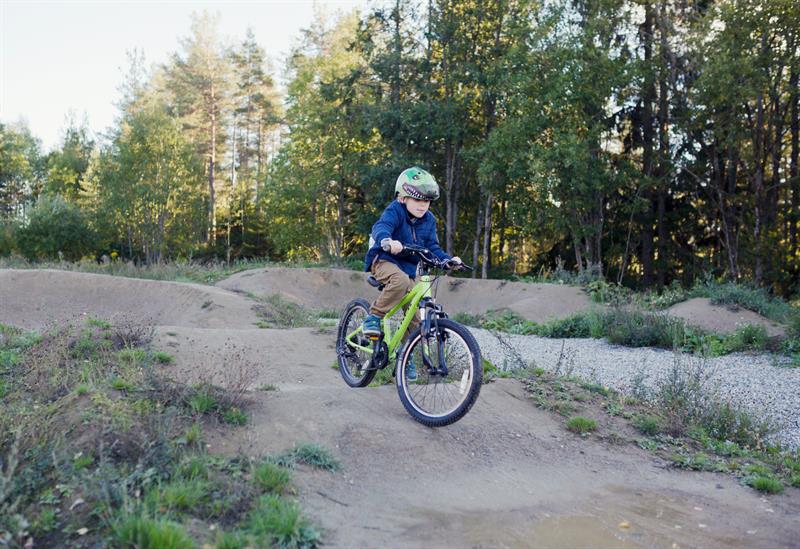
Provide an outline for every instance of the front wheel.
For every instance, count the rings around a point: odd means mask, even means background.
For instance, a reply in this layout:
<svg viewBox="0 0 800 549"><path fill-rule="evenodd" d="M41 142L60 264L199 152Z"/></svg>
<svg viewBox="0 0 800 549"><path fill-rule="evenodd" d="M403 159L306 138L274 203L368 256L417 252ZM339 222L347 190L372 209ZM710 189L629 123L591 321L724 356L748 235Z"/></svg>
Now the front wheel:
<svg viewBox="0 0 800 549"><path fill-rule="evenodd" d="M444 426L458 421L469 411L477 399L481 388L483 371L480 349L473 335L462 325L447 319L438 319L438 332L429 338L424 337L420 329L415 330L409 337L398 361L396 380L399 397L407 411L419 422L432 427ZM417 380L409 380L409 371L413 366L417 374Z"/></svg>
<svg viewBox="0 0 800 549"><path fill-rule="evenodd" d="M346 306L339 322L336 345L339 370L345 382L351 387L367 387L376 374L376 370L367 370L372 354L363 350L373 344L360 330L363 320L369 313L369 303L363 299L355 299ZM347 336L355 333L348 342Z"/></svg>

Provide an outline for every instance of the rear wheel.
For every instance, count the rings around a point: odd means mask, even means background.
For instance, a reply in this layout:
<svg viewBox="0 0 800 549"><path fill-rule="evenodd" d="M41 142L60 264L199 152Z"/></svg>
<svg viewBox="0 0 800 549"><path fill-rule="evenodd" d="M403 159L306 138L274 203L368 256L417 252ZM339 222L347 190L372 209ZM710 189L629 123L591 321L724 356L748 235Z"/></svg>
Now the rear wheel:
<svg viewBox="0 0 800 549"><path fill-rule="evenodd" d="M482 361L479 347L474 337L464 326L447 319L439 319L438 324L438 334L426 339L418 328L411 334L399 358L396 379L399 396L407 411L419 422L432 427L445 426L459 420L467 413L478 398L482 381ZM412 381L408 380L410 363L416 369L417 379Z"/></svg>
<svg viewBox="0 0 800 549"><path fill-rule="evenodd" d="M367 387L376 374L375 370L367 371L372 354L356 347L347 341L347 336L360 329L363 320L369 313L369 303L363 299L355 299L346 306L339 322L336 345L339 370L345 382L351 387ZM352 342L363 347L372 347L372 342L364 334L359 331L352 338Z"/></svg>

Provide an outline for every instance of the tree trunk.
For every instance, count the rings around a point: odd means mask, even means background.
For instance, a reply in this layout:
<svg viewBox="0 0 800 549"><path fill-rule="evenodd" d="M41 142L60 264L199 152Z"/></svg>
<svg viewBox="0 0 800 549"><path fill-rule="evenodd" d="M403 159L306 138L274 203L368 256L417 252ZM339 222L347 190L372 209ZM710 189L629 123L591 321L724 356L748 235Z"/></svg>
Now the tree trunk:
<svg viewBox="0 0 800 549"><path fill-rule="evenodd" d="M754 173L752 178L753 184L755 208L754 230L755 252L754 280L756 285L761 285L763 281L763 240L765 209L764 190L764 157L763 153L764 133L764 115L763 94L759 93L756 104L756 117L753 142L754 154Z"/></svg>
<svg viewBox="0 0 800 549"><path fill-rule="evenodd" d="M216 224L215 201L215 177L216 155L216 141L217 125L215 107L212 103L210 116L211 120L210 152L209 155L209 172L208 176L209 192L209 209L208 213L210 232L209 239L213 246L216 238ZM214 93L212 88L212 102Z"/></svg>
<svg viewBox="0 0 800 549"><path fill-rule="evenodd" d="M789 86L792 91L791 99L790 120L791 149L790 154L789 181L792 194L790 215L788 216L790 221L790 243L793 257L797 257L799 251L798 244L798 224L800 220L800 179L798 175L798 158L800 154L800 125L799 100L800 93L798 89L798 66L793 66L791 70Z"/></svg>
<svg viewBox="0 0 800 549"><path fill-rule="evenodd" d="M506 259L505 247L506 245L506 237L505 233L507 222L507 214L506 210L507 206L507 199L502 199L500 205L500 210L499 239L497 263L502 264ZM503 190L503 196L507 195L505 187Z"/></svg>
<svg viewBox="0 0 800 549"><path fill-rule="evenodd" d="M664 286L666 281L667 257L667 246L669 239L665 222L666 200L666 190L669 178L671 157L669 132L670 124L670 110L669 85L674 83L675 77L675 63L674 55L671 51L668 40L671 24L668 20L666 2L662 1L659 22L662 64L662 68L668 72L669 76L662 73L659 83L659 157L656 205L656 215L658 240L658 257L656 262L657 278L659 286Z"/></svg>
<svg viewBox="0 0 800 549"><path fill-rule="evenodd" d="M461 143L448 140L445 145L446 167L446 180L445 185L446 207L446 251L451 252L454 246L454 233L457 220L460 185L461 158L460 151Z"/></svg>
<svg viewBox="0 0 800 549"><path fill-rule="evenodd" d="M643 143L643 178L647 180L653 177L654 126L653 121L653 105L656 96L655 83L652 66L652 49L654 22L655 15L652 2L645 2L645 19L641 31L643 43L645 67L642 113L641 119ZM641 228L641 238L640 259L643 271L643 282L645 286L651 286L654 280L654 243L652 196L652 191L647 183L648 188L641 193L649 205L639 217Z"/></svg>
<svg viewBox="0 0 800 549"><path fill-rule="evenodd" d="M473 256L472 261L474 266L477 268L479 258L480 236L483 223L483 215L482 211L483 205L481 201L478 201L476 216L475 232L473 242ZM471 276L473 279L477 277L477 269L472 269Z"/></svg>
<svg viewBox="0 0 800 549"><path fill-rule="evenodd" d="M487 192L484 214L484 227L483 242L482 265L482 279L487 279L488 275L488 270L490 263L490 251L491 229L491 213L493 196L491 192Z"/></svg>

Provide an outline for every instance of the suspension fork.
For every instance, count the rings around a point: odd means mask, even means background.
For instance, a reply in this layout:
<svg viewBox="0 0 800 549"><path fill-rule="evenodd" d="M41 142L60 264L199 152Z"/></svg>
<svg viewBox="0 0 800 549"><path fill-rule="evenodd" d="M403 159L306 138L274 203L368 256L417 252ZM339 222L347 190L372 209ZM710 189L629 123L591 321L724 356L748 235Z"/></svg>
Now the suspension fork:
<svg viewBox="0 0 800 549"><path fill-rule="evenodd" d="M424 364L428 369L431 375L440 375L445 378L448 374L448 370L443 345L445 339L444 333L440 331L438 322L440 318L447 318L442 306L437 304L430 298L425 298L421 306L425 312L421 328L421 334L425 339L425 343L422 355ZM438 368L431 363L429 355L424 351L427 347L431 337L435 337L437 341Z"/></svg>

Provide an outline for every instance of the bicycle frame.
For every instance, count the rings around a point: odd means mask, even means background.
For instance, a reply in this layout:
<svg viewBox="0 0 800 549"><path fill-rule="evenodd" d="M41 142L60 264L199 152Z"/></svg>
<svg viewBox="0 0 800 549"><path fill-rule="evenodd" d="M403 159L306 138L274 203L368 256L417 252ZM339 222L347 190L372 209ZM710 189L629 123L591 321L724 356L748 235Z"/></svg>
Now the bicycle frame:
<svg viewBox="0 0 800 549"><path fill-rule="evenodd" d="M387 344L389 356L393 355L398 348L414 316L418 313L420 301L427 297L432 297L432 288L435 277L430 275L421 275L420 279L404 298L385 315L382 321L384 340ZM408 304L408 309L404 316L402 321L396 332L392 333L389 320L396 312ZM363 330L360 325L356 330L346 336L347 343L354 348L364 352L373 353L373 348L359 345L351 339Z"/></svg>

